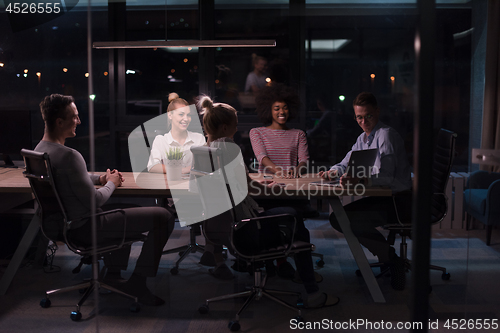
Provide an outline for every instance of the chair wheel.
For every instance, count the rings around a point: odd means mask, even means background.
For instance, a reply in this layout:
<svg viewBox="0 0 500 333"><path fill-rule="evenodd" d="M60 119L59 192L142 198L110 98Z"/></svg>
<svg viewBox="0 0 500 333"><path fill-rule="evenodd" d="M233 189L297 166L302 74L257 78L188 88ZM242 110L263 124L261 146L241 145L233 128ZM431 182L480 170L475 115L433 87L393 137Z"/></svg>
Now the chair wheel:
<svg viewBox="0 0 500 333"><path fill-rule="evenodd" d="M294 318L296 321L297 322L304 322L304 320L302 316L297 316Z"/></svg>
<svg viewBox="0 0 500 333"><path fill-rule="evenodd" d="M316 261L317 266L319 267L323 267L325 264L324 260L320 259Z"/></svg>
<svg viewBox="0 0 500 333"><path fill-rule="evenodd" d="M45 298L40 301L40 306L43 308L47 308L51 306L51 302L50 299L46 298Z"/></svg>
<svg viewBox="0 0 500 333"><path fill-rule="evenodd" d="M81 313L78 311L72 311L70 316L71 320L75 321L79 321L82 317Z"/></svg>
<svg viewBox="0 0 500 333"><path fill-rule="evenodd" d="M198 309L199 313L202 314L207 314L209 310L209 309L208 305L205 304L201 305Z"/></svg>
<svg viewBox="0 0 500 333"><path fill-rule="evenodd" d="M172 275L177 275L178 273L178 269L177 267L173 267L170 271Z"/></svg>
<svg viewBox="0 0 500 333"><path fill-rule="evenodd" d="M140 307L139 303L135 302L130 306L130 311L133 313L138 313L140 311Z"/></svg>
<svg viewBox="0 0 500 333"><path fill-rule="evenodd" d="M303 298L299 298L297 301L297 307L300 308L304 308L304 303L302 299Z"/></svg>
<svg viewBox="0 0 500 333"><path fill-rule="evenodd" d="M230 323L229 321L228 327L230 330L231 331L235 332L240 330L240 325L238 321L231 321Z"/></svg>
<svg viewBox="0 0 500 333"><path fill-rule="evenodd" d="M361 272L359 269L355 271L356 276L360 277L361 276L362 276Z"/></svg>
<svg viewBox="0 0 500 333"><path fill-rule="evenodd" d="M446 280L446 281L450 279L451 276L450 273L443 273L441 277L442 277L442 280Z"/></svg>

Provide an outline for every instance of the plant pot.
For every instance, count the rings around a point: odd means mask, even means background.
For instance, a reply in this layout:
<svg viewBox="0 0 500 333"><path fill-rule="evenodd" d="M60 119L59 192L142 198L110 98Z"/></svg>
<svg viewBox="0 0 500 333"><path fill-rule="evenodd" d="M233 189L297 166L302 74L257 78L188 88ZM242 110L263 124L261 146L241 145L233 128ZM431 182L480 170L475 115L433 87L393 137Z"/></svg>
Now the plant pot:
<svg viewBox="0 0 500 333"><path fill-rule="evenodd" d="M168 160L168 159L164 161L164 163L166 168L167 180L170 181L177 181L181 180L182 168L182 160Z"/></svg>

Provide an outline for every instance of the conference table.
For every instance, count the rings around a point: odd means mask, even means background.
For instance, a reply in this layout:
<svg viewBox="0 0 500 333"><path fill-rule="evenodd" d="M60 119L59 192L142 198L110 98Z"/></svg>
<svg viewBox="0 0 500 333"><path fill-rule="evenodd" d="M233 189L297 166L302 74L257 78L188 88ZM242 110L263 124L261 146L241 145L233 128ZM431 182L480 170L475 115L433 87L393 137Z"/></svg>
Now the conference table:
<svg viewBox="0 0 500 333"><path fill-rule="evenodd" d="M280 187L274 187L272 192L267 194L255 192L252 196L269 200L286 198L291 200L300 199L320 198L327 201L342 228L344 236L374 301L383 303L385 300L362 248L358 240L352 232L349 220L341 202L340 198L344 196L392 196L392 191L388 188L373 188L361 186L355 186L346 187L318 185L313 183L320 181L319 177L313 174L307 174L300 178L292 179L270 179L279 183ZM122 186L117 188L113 193L113 197L145 197L166 198L171 196L170 188L175 189L177 193L193 194L188 191L188 178L168 183L163 174L138 173L124 172L125 181ZM31 200L32 194L28 181L22 174L23 169L0 169L0 200L9 199L11 203L5 206L0 205L0 213L9 209L13 205ZM5 294L31 244L38 233L39 229L38 217L34 215L21 241L0 282L0 296ZM258 174L249 174L254 180L269 180Z"/></svg>

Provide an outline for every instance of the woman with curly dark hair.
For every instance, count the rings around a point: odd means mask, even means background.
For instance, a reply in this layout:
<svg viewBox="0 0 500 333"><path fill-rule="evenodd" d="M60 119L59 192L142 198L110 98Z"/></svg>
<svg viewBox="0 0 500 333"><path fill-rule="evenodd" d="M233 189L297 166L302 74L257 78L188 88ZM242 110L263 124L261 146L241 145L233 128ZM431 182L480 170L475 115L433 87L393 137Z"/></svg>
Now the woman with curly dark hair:
<svg viewBox="0 0 500 333"><path fill-rule="evenodd" d="M296 178L307 171L307 163L309 156L306 135L302 130L296 129L292 129L287 126L287 121L291 119L298 113L300 102L298 95L293 89L282 84L273 84L273 85L262 88L256 97L256 110L260 119L266 126L254 128L250 131L250 137L253 150L256 157L259 162L259 173L263 172L273 174L277 177L282 178Z"/></svg>

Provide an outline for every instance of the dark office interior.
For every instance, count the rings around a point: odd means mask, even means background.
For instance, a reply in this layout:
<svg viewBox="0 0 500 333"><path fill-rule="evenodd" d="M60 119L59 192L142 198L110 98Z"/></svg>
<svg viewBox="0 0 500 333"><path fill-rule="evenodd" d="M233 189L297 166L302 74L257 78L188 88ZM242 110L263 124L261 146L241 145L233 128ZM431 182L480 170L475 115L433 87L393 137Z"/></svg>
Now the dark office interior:
<svg viewBox="0 0 500 333"><path fill-rule="evenodd" d="M430 237L420 242L427 249L415 245L415 238L409 239L408 257L429 254L431 263L446 267L452 278L444 281L438 271L408 272L404 291L393 290L386 275L377 279L386 303L374 302L362 278L356 275L356 263L342 234L334 230L328 221L329 206L318 198L310 202L320 215L305 221L318 252L325 254L325 265L314 269L324 277L320 287L340 296L341 302L336 307L304 312L305 322L328 320L339 322L362 319L373 322L408 322L422 318L430 324L420 330L406 327L394 331L448 331L444 323L475 323L467 331L482 331L475 320L492 324L500 319L497 282L500 277L500 247L499 220L493 221L490 245L485 241L488 226L476 219L469 225L464 202L470 174L478 170L498 171L498 165L478 164L472 149L500 150L498 121L499 69L498 38L500 26L491 22L500 15L500 6L493 0L160 0L92 0L89 8L86 1L66 1L64 13L33 26L28 19L21 21L0 2L0 117L0 175L9 163L23 167L20 148L33 149L43 136L44 124L38 106L43 97L55 93L74 96L81 120L76 137L66 140L66 145L81 152L87 162L95 161L94 171L113 169L132 172L128 141L131 132L145 122L165 112L171 91L193 104L201 93L212 97L214 101L230 104L238 111L238 133L234 136L249 169L254 168L255 158L248 132L262 125L255 111L255 96L244 89L247 74L253 71L252 53L267 59L267 79L295 88L301 99L300 110L289 126L308 132L309 172L341 162L362 131L353 118L352 101L363 90L376 94L381 111L380 120L395 129L402 137L414 177L414 207L420 207L414 221L430 213L430 208L421 206L430 187L424 164L432 164L431 152L440 127L457 133L454 159L447 187L448 215L443 221L430 227ZM37 237L0 304L0 324L9 332L31 331L106 332L213 332L228 331L227 323L242 304L237 300L212 306L209 315L198 314L198 307L208 297L240 290L253 279L247 274L239 272L233 281L215 280L199 262L200 254L192 254L182 263L179 275L169 273L177 254L164 255L153 287L168 301L162 308L143 307L139 313L130 313L119 295L102 295L97 313L92 299L82 309L84 320L73 323L68 316L78 297L78 292L56 296L47 310L38 305L46 290L81 281L91 275L89 265L76 275L71 272L80 259L61 244L49 247L43 268L36 265ZM9 263L31 219L32 200L22 206L0 210L0 278ZM252 304L240 321L244 332L289 332L294 314L263 299ZM275 40L275 47L92 48L90 42L131 41ZM166 248L182 245L189 237L189 231L177 224ZM112 199L115 204L157 205L153 198ZM274 276L267 284L297 290L301 286ZM333 113L326 128L315 132L325 111ZM373 326L343 328L338 331L384 331ZM132 256L137 255L140 247L132 246ZM358 198L343 198L344 205ZM369 262L377 258L365 251ZM89 51L93 68L88 67ZM439 321L439 329L429 323ZM0 199L9 194L0 192Z"/></svg>

